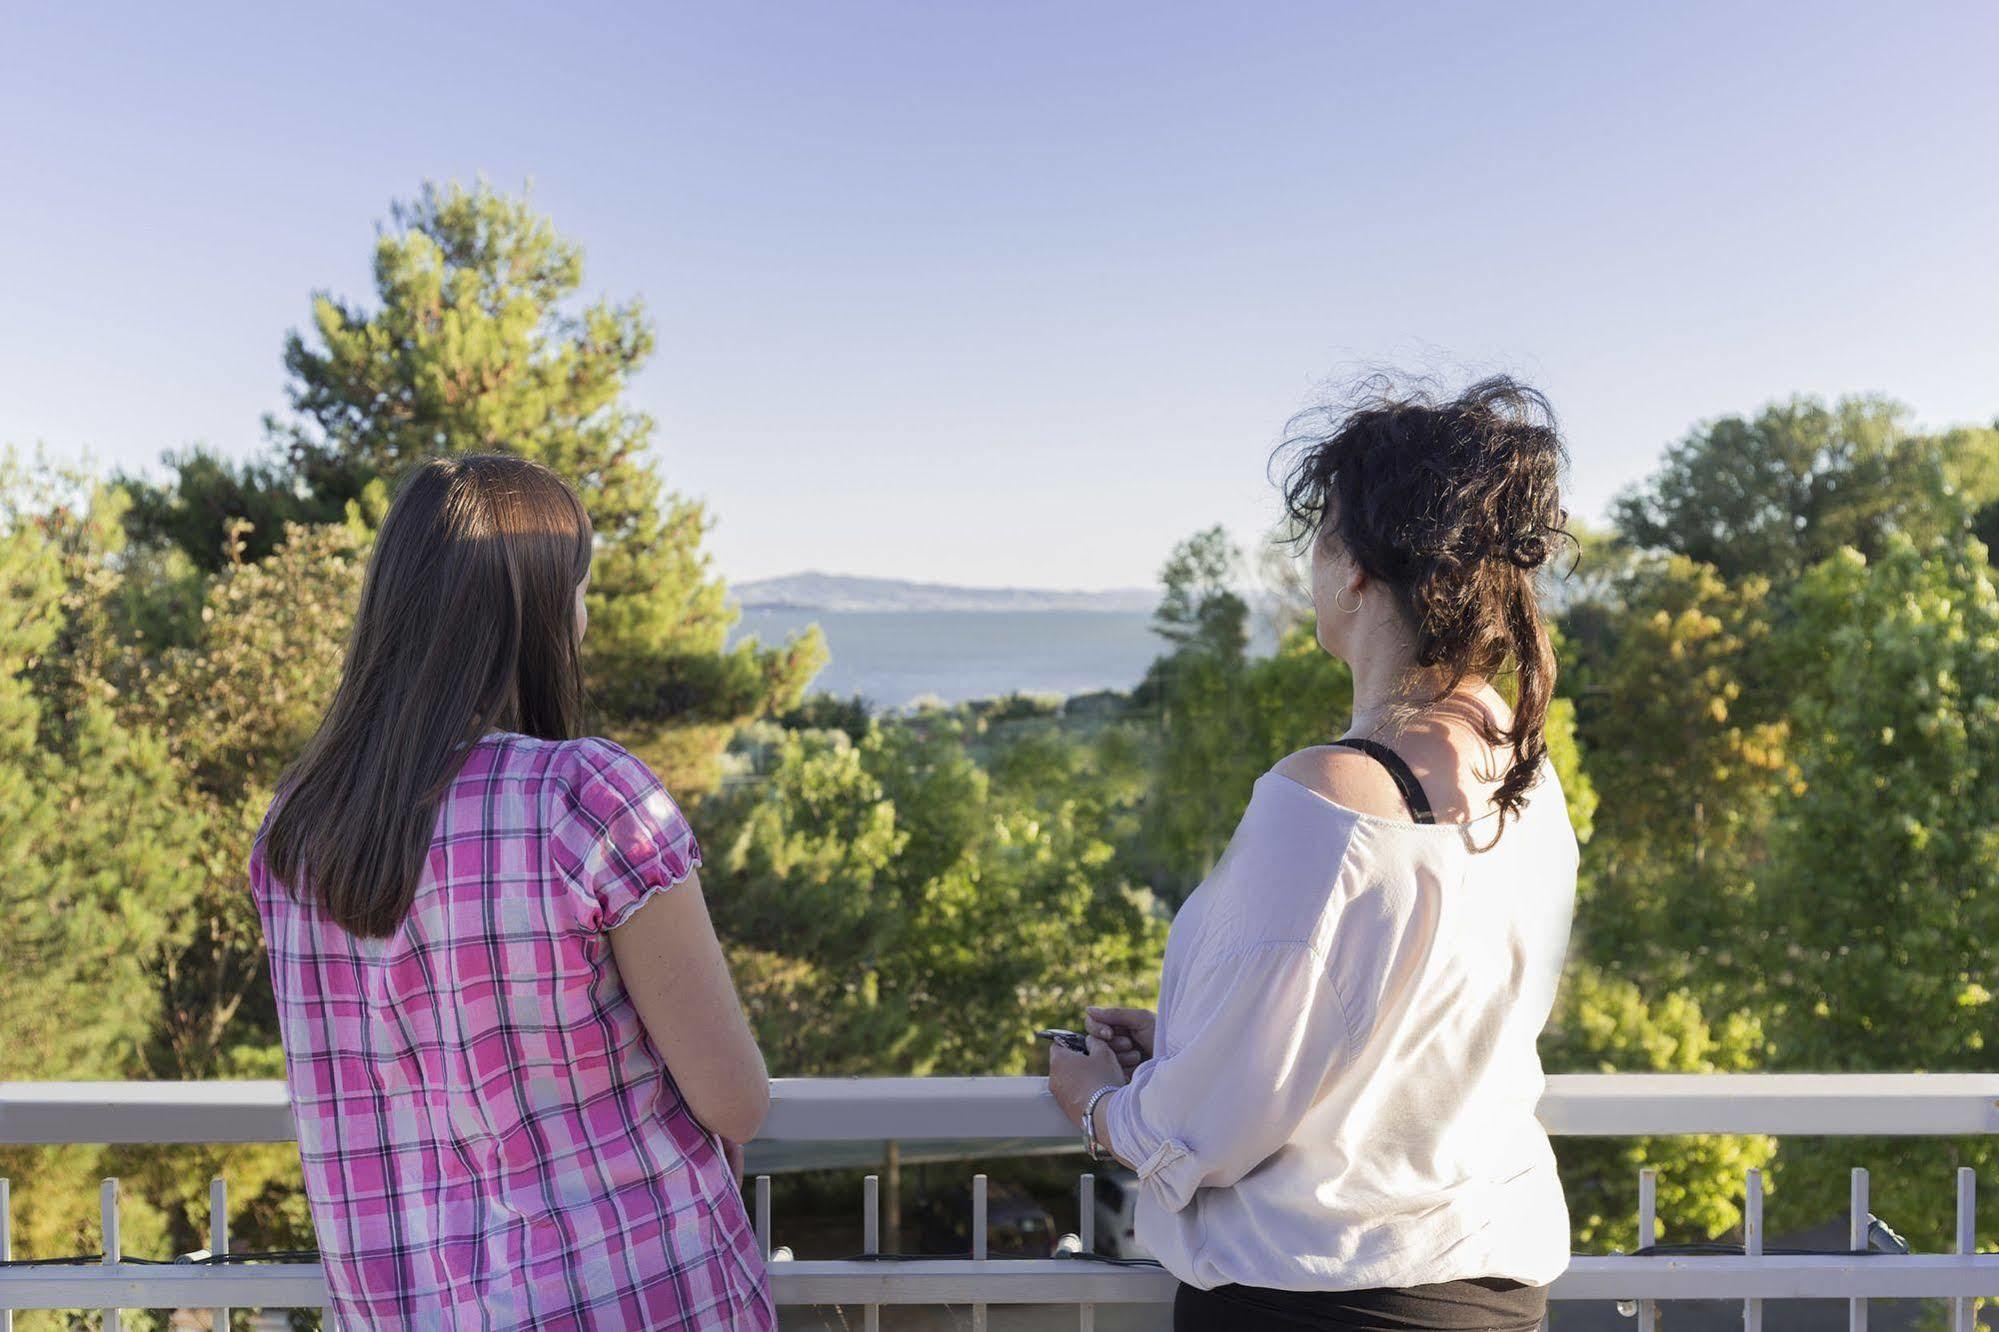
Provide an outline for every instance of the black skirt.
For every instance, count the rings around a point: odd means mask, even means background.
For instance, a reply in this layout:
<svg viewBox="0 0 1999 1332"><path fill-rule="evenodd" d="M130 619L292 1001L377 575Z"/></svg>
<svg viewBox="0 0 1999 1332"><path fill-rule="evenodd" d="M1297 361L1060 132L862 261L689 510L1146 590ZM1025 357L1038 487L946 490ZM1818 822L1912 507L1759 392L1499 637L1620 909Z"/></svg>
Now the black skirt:
<svg viewBox="0 0 1999 1332"><path fill-rule="evenodd" d="M1174 1306L1174 1332L1208 1332L1225 1329L1301 1332L1305 1329L1338 1329L1342 1332L1536 1332L1545 1316L1547 1288L1494 1278L1483 1278L1409 1287L1337 1291L1294 1291L1232 1285L1202 1290L1181 1283Z"/></svg>

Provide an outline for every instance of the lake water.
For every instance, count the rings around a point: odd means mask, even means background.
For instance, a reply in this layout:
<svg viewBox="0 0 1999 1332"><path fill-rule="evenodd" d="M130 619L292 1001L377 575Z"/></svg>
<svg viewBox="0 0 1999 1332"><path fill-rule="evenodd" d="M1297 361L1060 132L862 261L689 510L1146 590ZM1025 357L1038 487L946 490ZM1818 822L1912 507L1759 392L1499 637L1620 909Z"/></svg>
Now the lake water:
<svg viewBox="0 0 1999 1332"><path fill-rule="evenodd" d="M753 609L744 612L734 639L753 635L771 645L812 624L821 626L831 658L811 688L841 696L859 694L877 707L898 708L927 695L954 702L1018 692L1072 695L1106 688L1127 689L1137 684L1164 642L1149 631L1149 613L1112 611L946 611L860 612Z"/></svg>

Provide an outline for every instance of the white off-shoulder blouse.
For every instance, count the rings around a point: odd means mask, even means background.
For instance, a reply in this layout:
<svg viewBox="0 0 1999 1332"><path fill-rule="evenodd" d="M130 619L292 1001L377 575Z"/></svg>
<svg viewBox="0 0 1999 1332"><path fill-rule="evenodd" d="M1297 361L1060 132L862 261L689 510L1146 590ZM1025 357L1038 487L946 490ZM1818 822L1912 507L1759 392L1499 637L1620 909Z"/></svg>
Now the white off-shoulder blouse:
<svg viewBox="0 0 1999 1332"><path fill-rule="evenodd" d="M1551 1010L1571 927L1578 847L1553 770L1545 768L1523 811L1495 842L1493 817L1465 825L1423 825L1350 811L1277 772L1264 774L1225 855L1176 916L1165 952L1154 1055L1098 1109L1117 1154L1138 1166L1137 1238L1179 1279L1202 1289L1230 1283L1296 1290L1347 1290L1494 1277L1545 1285L1568 1266L1568 1215L1548 1137L1535 1115L1545 1080L1535 1045Z"/></svg>

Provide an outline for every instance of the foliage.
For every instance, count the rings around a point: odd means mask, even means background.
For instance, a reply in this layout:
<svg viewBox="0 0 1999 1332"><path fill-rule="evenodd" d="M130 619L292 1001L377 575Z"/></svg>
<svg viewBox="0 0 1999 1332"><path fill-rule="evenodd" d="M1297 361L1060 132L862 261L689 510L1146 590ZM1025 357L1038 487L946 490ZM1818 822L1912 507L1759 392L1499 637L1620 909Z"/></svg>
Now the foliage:
<svg viewBox="0 0 1999 1332"><path fill-rule="evenodd" d="M816 692L806 696L797 706L776 718L781 727L796 730L837 730L846 734L850 740L857 742L864 737L872 724L872 711L866 700L857 694L843 699L830 694Z"/></svg>
<svg viewBox="0 0 1999 1332"><path fill-rule="evenodd" d="M132 500L124 522L136 543L178 550L208 573L218 570L231 559L258 561L273 553L290 525L338 523L345 515L345 499L304 491L283 456L234 462L208 448L197 446L162 458L172 480L160 483L139 475L120 475L118 485Z"/></svg>
<svg viewBox="0 0 1999 1332"><path fill-rule="evenodd" d="M1788 1062L1817 1067L1951 1066L1999 1042L1999 1012L1974 961L1999 930L1999 602L1983 547L1969 540L1926 553L1898 540L1872 565L1850 551L1812 570L1793 600L1795 615L1784 631L1790 672L1802 685L1793 707L1800 791L1780 819L1762 906L1771 932L1780 1051ZM1923 1020L1884 1028L1883 1011Z"/></svg>
<svg viewBox="0 0 1999 1332"><path fill-rule="evenodd" d="M193 643L168 650L152 667L144 689L131 705L155 724L172 730L178 756L203 789L232 800L254 792L267 797L283 768L308 740L337 684L372 533L357 524L287 527L283 540L262 563L229 562L206 586Z"/></svg>
<svg viewBox="0 0 1999 1332"><path fill-rule="evenodd" d="M266 422L276 452L235 468L198 449L168 458L175 479L165 486L127 478L133 532L209 568L260 561L284 546L283 523L333 525L379 514L385 491L410 465L440 454L503 450L545 462L576 484L600 539L588 595L591 623L584 664L599 726L654 763L684 795L711 790L726 740L745 720L793 707L826 657L816 630L777 648L726 641L738 615L702 546L712 521L703 506L663 490L652 454L653 421L624 402L625 391L654 348L652 329L639 302L578 304L583 256L530 203L480 186L426 186L416 200L396 205L374 247L374 307L321 294L313 298L311 331L290 333L284 345L292 416Z"/></svg>
<svg viewBox="0 0 1999 1332"><path fill-rule="evenodd" d="M1776 1067L1832 1071L1941 1071L1982 1069L1999 1040L1999 1009L1986 956L1999 929L1999 596L1983 545L1967 538L1923 549L1897 538L1873 562L1846 551L1813 568L1798 587L1780 645L1787 676L1799 682L1792 711L1799 790L1778 817L1759 902L1768 1016ZM1950 1231L1934 1201L1957 1165L1990 1170L1999 1157L1980 1139L1876 1145L1896 1160L1873 1185L1878 1208L1914 1239L1942 1242ZM1844 1176L1801 1156L1785 1173L1829 1211L1843 1194Z"/></svg>
<svg viewBox="0 0 1999 1332"><path fill-rule="evenodd" d="M1619 510L1626 540L1713 559L1633 560L1564 610L1580 654L1579 726L1608 817L1588 852L1579 954L1649 996L1682 987L1712 1009L1754 1014L1764 1036L1757 1066L1806 1070L1909 1071L1963 1067L1993 1036L1986 980L1976 963L1991 929L1994 814L1981 794L1991 762L1995 620L1988 554L1965 534L1967 513L1991 512L1996 435L1982 429L1913 436L1892 404L1845 402L1832 412L1806 402L1768 409L1752 423L1722 421L1675 450L1648 492ZM1842 1210L1849 1164L1873 1167L1875 1208L1921 1245L1945 1241L1949 1217L1933 1203L1952 1166L1991 1164L1982 1142L1898 1139L1786 1145L1776 1162L1775 1224L1808 1226Z"/></svg>
<svg viewBox="0 0 1999 1332"><path fill-rule="evenodd" d="M1563 792L1571 823L1579 842L1586 847L1594 837L1596 813L1600 799L1594 782L1586 770L1576 734L1575 708L1572 699L1558 696L1551 701L1545 728L1549 752L1548 761Z"/></svg>
<svg viewBox="0 0 1999 1332"><path fill-rule="evenodd" d="M1288 632L1274 655L1233 659L1206 652L1183 652L1162 671L1161 754L1138 851L1161 893L1177 904L1207 874L1225 846L1258 778L1287 753L1334 738L1351 706L1351 683L1346 668L1319 651L1308 627L1299 626Z"/></svg>
<svg viewBox="0 0 1999 1332"><path fill-rule="evenodd" d="M1591 778L1607 811L1589 855L1588 904L1581 937L1587 956L1651 988L1692 984L1714 998L1721 977L1740 974L1733 964L1750 925L1747 904L1771 806L1788 781L1783 697L1768 679L1769 584L1756 576L1730 586L1710 567L1676 556L1636 564L1611 587L1612 602L1593 627L1598 649L1582 656L1571 675L1581 731L1588 739Z"/></svg>
<svg viewBox="0 0 1999 1332"><path fill-rule="evenodd" d="M1639 546L1683 554L1731 580L1753 574L1786 581L1843 547L1877 554L1896 533L1922 544L1960 529L1969 516L1968 507L1992 496L1959 492L1963 480L1986 486L1993 442L1978 431L1929 436L1911 433L1907 407L1878 397L1847 397L1831 405L1803 397L1765 407L1755 418L1722 417L1695 430L1668 452L1664 466L1647 487L1623 497L1616 506L1616 524L1625 537Z"/></svg>
<svg viewBox="0 0 1999 1332"><path fill-rule="evenodd" d="M0 967L0 1012L7 1013L6 1038L0 1041L0 1079L58 1076L103 1079L273 1075L277 1070L274 1031L242 1006L264 975L260 942L241 887L237 806L200 788L175 750L182 735L134 701L145 697L146 617L131 615L133 596L175 585L151 563L126 559L118 491L89 489L74 478L22 472L9 463L0 477L0 579L11 593L0 612L0 803L9 813L0 845L0 919L7 922L6 964ZM68 1147L0 1152L0 1173L16 1180L15 1236L20 1253L85 1252L95 1247L94 1180L116 1173L126 1179L125 1236L135 1253L195 1247L208 1175L189 1169L190 1152L153 1148ZM194 1154L199 1167L226 1167L245 1213L269 1218L269 1229L250 1223L244 1234L292 1244L306 1236L294 1149L252 1147Z"/></svg>
<svg viewBox="0 0 1999 1332"><path fill-rule="evenodd" d="M1161 749L1152 798L1145 803L1146 821L1133 850L1142 869L1165 898L1183 900L1219 857L1259 776L1290 751L1331 739L1351 706L1351 683L1345 668L1318 649L1309 620L1288 625L1273 656L1248 657L1245 602L1229 582L1243 561L1219 527L1191 537L1177 548L1162 571L1163 596L1154 626L1172 648L1154 663L1138 695L1158 709Z"/></svg>
<svg viewBox="0 0 1999 1332"><path fill-rule="evenodd" d="M1739 1225L1742 1172L1768 1165L1777 1145L1770 1137L1691 1135L1665 1138L1559 1139L1557 1145L1576 1243L1589 1248L1632 1248L1637 1242L1636 1194L1639 1169L1657 1170L1658 1215L1664 1223L1700 1239L1723 1233ZM1651 992L1586 963L1571 968L1542 1048L1545 1062L1553 1072L1740 1072L1755 1068L1764 1041L1755 1018L1740 1012L1712 1021L1686 990Z"/></svg>
<svg viewBox="0 0 1999 1332"><path fill-rule="evenodd" d="M1165 929L1143 893L1120 878L1107 829L1133 798L1130 783L1118 787L1120 748L1114 740L1095 747L1048 732L1003 745L993 761L998 781L974 761L960 731L932 722L873 728L857 745L840 731L789 733L771 751L766 771L708 804L716 922L735 947L739 981L773 1070L781 1074L1023 1072L1035 1056L1034 1027L1073 1021L1086 1003L1141 997L1156 974Z"/></svg>
<svg viewBox="0 0 1999 1332"><path fill-rule="evenodd" d="M1154 630L1176 649L1191 649L1228 657L1240 657L1247 645L1247 605L1234 588L1243 557L1219 525L1190 537L1175 547L1160 575L1164 595L1154 617Z"/></svg>

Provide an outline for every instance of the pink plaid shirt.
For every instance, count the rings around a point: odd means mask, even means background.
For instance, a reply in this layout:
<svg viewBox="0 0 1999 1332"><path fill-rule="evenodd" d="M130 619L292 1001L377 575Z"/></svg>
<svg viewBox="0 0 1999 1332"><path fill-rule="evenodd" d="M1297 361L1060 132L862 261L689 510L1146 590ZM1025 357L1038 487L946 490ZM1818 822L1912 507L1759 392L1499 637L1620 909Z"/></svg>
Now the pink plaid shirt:
<svg viewBox="0 0 1999 1332"><path fill-rule="evenodd" d="M620 980L607 934L652 894L687 876L701 856L687 822L643 762L600 738L558 743L499 733L478 741L441 803L428 866L407 920L388 940L355 938L268 876L259 843L250 860L251 885L265 929L308 1199L333 1301L346 1328L634 1329L775 1327L763 1259L718 1141L691 1116Z"/></svg>

